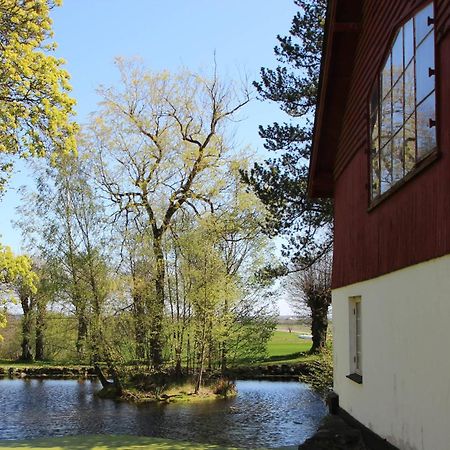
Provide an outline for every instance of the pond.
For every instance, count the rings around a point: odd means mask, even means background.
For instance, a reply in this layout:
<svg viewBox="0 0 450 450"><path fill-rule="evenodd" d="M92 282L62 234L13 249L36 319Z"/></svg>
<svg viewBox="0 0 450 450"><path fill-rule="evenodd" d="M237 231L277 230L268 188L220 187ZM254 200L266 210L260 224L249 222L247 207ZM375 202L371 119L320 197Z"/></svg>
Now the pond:
<svg viewBox="0 0 450 450"><path fill-rule="evenodd" d="M167 438L196 442L238 446L246 448L263 447L274 448L299 444L313 434L326 411L323 400L306 385L298 382L237 381L238 396L232 399L190 404L153 404L137 405L96 398L93 393L101 388L97 381L79 380L36 380L8 379L0 381L0 439L20 439L37 437L85 434L126 434Z"/></svg>

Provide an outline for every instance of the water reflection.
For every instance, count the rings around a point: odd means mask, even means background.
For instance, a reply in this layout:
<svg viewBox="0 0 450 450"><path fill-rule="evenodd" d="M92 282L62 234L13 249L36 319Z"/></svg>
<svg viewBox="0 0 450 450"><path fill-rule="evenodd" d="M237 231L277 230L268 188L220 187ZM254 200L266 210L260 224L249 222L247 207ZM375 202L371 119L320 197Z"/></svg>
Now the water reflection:
<svg viewBox="0 0 450 450"><path fill-rule="evenodd" d="M294 382L239 381L237 385L239 394L236 398L224 401L213 401L199 404L137 405L116 402L96 398L92 395L100 386L94 381L54 380L0 380L0 439L12 439L83 434L130 434L170 438L251 448L260 446L273 447L295 445L303 441L315 431L325 412L325 406L319 397L303 384Z"/></svg>

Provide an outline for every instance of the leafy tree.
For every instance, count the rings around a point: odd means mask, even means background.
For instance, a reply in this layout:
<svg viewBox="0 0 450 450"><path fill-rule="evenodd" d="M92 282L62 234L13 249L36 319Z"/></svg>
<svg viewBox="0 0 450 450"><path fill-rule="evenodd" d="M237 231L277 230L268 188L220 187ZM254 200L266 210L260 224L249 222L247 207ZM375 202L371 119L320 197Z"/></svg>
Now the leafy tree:
<svg viewBox="0 0 450 450"><path fill-rule="evenodd" d="M290 303L295 313L300 316L304 314L305 307L310 311L311 321L312 340L313 342L310 353L319 353L325 351L328 325L328 312L331 301L331 255L327 254L315 262L309 267L299 271L290 274L288 284L289 285Z"/></svg>
<svg viewBox="0 0 450 450"><path fill-rule="evenodd" d="M210 80L188 72L171 75L167 72L154 74L144 69L137 63L116 60L121 74L122 86L118 89L100 89L103 97L102 107L92 122L90 148L94 150L97 158L97 171L103 188L114 205L118 215L126 216L126 220L146 220L146 228L151 237L154 262L154 281L155 303L151 335L151 360L153 365L159 368L163 361L162 323L164 312L166 273L164 265L164 238L179 211L190 209L195 212L203 206L212 207L212 199L225 182L222 178L221 167L225 160L228 149L225 139L225 124L250 100L246 93L242 99L236 97L231 86L222 85L216 75Z"/></svg>
<svg viewBox="0 0 450 450"><path fill-rule="evenodd" d="M272 214L266 225L267 232L273 235L281 235L289 238L284 248L284 254L288 259L281 272L290 271L289 261L293 261L296 267L306 267L323 254L328 252L332 245L332 205L330 201L311 199L307 195L308 179L308 169L313 127L313 119L317 99L324 24L327 0L294 0L300 10L293 18L289 36L284 37L278 36L278 45L273 49L280 65L274 69L261 68L261 80L253 83L261 99L278 103L281 109L295 119L286 123L274 123L268 126L260 126L259 133L265 141L264 147L269 151L278 154L262 163L255 163L251 171L243 171L243 178L253 189Z"/></svg>
<svg viewBox="0 0 450 450"><path fill-rule="evenodd" d="M45 271L53 290L57 291L59 299L71 308L77 317L78 325L77 351L80 359L86 358L88 348L94 354L101 344L100 327L100 316L110 289L109 276L105 253L107 248L103 231L104 223L103 210L93 191L87 168L88 160L83 156L67 155L60 158L56 167L34 165L37 182L37 191L32 193L24 193L24 206L21 210L22 218L18 223L28 243L29 247L44 264ZM91 338L88 343L88 336L91 332Z"/></svg>
<svg viewBox="0 0 450 450"><path fill-rule="evenodd" d="M32 296L36 293L38 279L36 274L32 269L31 259L27 256L21 255L16 256L9 247L5 247L0 244L0 285L2 297L0 299L4 304L11 295L11 291L19 294L20 299ZM6 324L6 314L0 311L0 327L3 328Z"/></svg>
<svg viewBox="0 0 450 450"><path fill-rule="evenodd" d="M4 189L8 174L12 167L11 155L23 157L33 156L56 155L76 149L74 135L77 126L69 119L73 113L74 100L69 97L69 74L61 67L64 62L48 53L55 49L55 44L51 41L52 35L49 11L53 6L61 4L61 0L0 0L0 193Z"/></svg>

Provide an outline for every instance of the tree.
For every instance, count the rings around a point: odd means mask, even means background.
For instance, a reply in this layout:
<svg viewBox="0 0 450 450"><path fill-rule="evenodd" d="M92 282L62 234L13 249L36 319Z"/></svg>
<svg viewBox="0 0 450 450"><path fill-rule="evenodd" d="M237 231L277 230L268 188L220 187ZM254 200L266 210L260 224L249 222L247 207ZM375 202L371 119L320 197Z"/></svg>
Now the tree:
<svg viewBox="0 0 450 450"><path fill-rule="evenodd" d="M172 75L167 72L153 74L145 70L136 62L128 62L118 59L117 64L121 74L122 89L100 89L103 100L101 109L92 122L90 146L97 156L97 171L101 184L118 212L129 220L145 217L147 229L151 237L154 262L154 281L155 303L151 328L151 362L158 369L163 361L162 326L165 296L165 274L163 243L166 234L179 211L190 208L194 211L203 206L212 207L212 199L224 182L221 178L221 166L225 160L227 149L224 126L250 99L246 92L241 100L235 96L232 87L223 85L215 74L210 80L188 72Z"/></svg>
<svg viewBox="0 0 450 450"><path fill-rule="evenodd" d="M51 155L56 158L59 154L69 152L75 149L75 140L76 124L69 119L73 113L74 100L67 95L70 90L68 73L62 69L63 60L56 58L48 53L55 49L55 44L51 42L52 35L49 9L60 4L62 0L0 0L0 178L0 193L4 189L8 173L12 169L11 155L17 155L21 157Z"/></svg>
<svg viewBox="0 0 450 450"><path fill-rule="evenodd" d="M243 172L243 178L267 207L272 215L266 226L267 232L272 235L280 235L287 238L287 242L283 247L283 254L286 258L284 266L269 269L265 272L270 276L284 275L292 271L308 269L318 260L331 251L333 239L333 214L332 201L325 199L309 199L308 194L308 173L313 131L313 119L318 98L319 78L324 25L327 4L327 0L294 0L300 10L293 19L289 37L277 36L278 44L274 51L280 65L274 69L261 68L261 81L253 82L262 100L277 102L282 110L296 120L288 123L260 126L259 133L265 141L264 147L269 151L278 153L275 157L267 159L263 164L255 163L251 170ZM321 319L319 309L311 309L314 324ZM320 295L311 305L324 300L322 308L328 310L327 300ZM315 340L321 341L321 336L315 334L317 328L313 327L312 333ZM320 317L314 317L317 311Z"/></svg>
<svg viewBox="0 0 450 450"><path fill-rule="evenodd" d="M331 301L331 256L328 254L317 260L309 267L299 271L290 274L288 283L290 296L290 303L295 313L300 316L304 314L305 307L309 309L312 321L311 325L312 337L312 346L309 353L320 353L325 349L328 324L328 312Z"/></svg>
<svg viewBox="0 0 450 450"><path fill-rule="evenodd" d="M27 256L21 255L16 256L9 247L5 247L0 244L0 288L3 295L2 302L4 302L11 297L8 291L13 291L12 297L14 298L14 293L18 294L23 307L24 301L26 307L29 305L31 297L35 294L37 290L36 286L38 281L36 273L32 269L31 259ZM0 314L0 327L6 326L6 316L2 311ZM24 320L24 331L28 332L28 328L29 321ZM28 359L31 354L27 346L25 350Z"/></svg>
<svg viewBox="0 0 450 450"><path fill-rule="evenodd" d="M106 254L107 246L103 231L104 225L103 209L94 193L87 170L88 160L82 155L71 155L61 156L56 167L35 164L35 172L37 188L36 192L30 193L24 192L24 205L21 210L22 219L18 222L30 248L43 263L46 276L62 302L69 304L78 321L77 353L80 359L85 359L88 349L93 356L101 346L100 317L109 292L109 277Z"/></svg>
<svg viewBox="0 0 450 450"><path fill-rule="evenodd" d="M327 200L315 200L309 198L307 193L308 181L308 168L313 128L313 118L317 101L321 53L327 0L294 0L300 10L293 19L289 37L278 36L278 46L273 50L280 64L276 69L261 68L261 80L253 83L261 99L278 103L281 109L296 120L288 123L260 126L259 133L265 141L264 147L271 152L277 152L276 156L261 163L255 163L252 169L242 173L244 179L268 208L272 215L266 225L266 231L272 235L284 235L289 239L284 247L284 255L288 258L282 272L290 271L289 261L294 262L296 268L307 267L316 259L329 251L332 245L332 203Z"/></svg>

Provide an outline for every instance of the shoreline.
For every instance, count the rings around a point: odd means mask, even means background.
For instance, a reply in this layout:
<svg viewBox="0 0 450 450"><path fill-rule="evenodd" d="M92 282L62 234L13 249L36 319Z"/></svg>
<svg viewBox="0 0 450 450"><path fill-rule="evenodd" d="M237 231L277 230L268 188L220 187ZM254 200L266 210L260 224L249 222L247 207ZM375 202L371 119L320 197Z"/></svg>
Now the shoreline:
<svg viewBox="0 0 450 450"><path fill-rule="evenodd" d="M239 367L228 369L225 374L229 379L272 381L297 381L300 376L307 376L311 370L311 363L306 362L304 363L293 364L267 365ZM34 378L38 379L43 378L53 378L57 379L62 378L70 379L87 378L97 378L94 368L90 366L37 366L39 367L27 366L19 367L12 365L13 366L0 367L0 379L5 378Z"/></svg>

